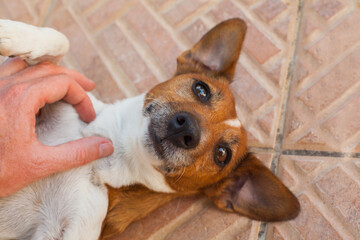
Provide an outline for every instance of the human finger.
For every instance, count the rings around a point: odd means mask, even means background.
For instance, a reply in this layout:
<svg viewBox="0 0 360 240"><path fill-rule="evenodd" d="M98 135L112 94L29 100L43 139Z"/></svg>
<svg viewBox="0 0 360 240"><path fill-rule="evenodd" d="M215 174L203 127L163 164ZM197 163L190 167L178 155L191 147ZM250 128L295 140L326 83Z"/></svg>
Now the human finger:
<svg viewBox="0 0 360 240"><path fill-rule="evenodd" d="M62 74L48 77L38 80L30 85L28 91L29 89L26 99L27 104L34 107L34 111L35 113L47 103L53 103L60 100L64 100L73 106L78 113L80 117L83 121L88 122L92 121L96 116L95 112L93 108L92 103L89 97L81 86L71 78L68 75Z"/></svg>
<svg viewBox="0 0 360 240"><path fill-rule="evenodd" d="M67 75L78 83L84 90L89 91L93 90L95 86L95 83L80 73L74 70L68 69L54 64L49 62L42 62L36 65L32 66L31 66L16 74L15 79L16 83L31 81L35 79L48 77L49 76L61 74L65 74Z"/></svg>
<svg viewBox="0 0 360 240"><path fill-rule="evenodd" d="M40 146L38 152L41 152L41 156L37 159L41 161L39 164L43 175L46 176L55 172L64 171L86 164L94 160L105 157L113 153L114 148L110 140L102 137L87 137L74 141L73 141L56 146Z"/></svg>
<svg viewBox="0 0 360 240"><path fill-rule="evenodd" d="M27 63L18 57L13 57L15 58L7 58L4 63L0 65L0 78L7 77L19 72L26 68L28 66Z"/></svg>

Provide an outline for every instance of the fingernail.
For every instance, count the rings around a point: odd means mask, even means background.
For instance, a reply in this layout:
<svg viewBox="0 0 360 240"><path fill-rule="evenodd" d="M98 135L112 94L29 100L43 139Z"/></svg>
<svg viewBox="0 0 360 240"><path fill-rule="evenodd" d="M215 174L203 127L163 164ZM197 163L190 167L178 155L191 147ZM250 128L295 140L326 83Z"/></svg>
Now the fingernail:
<svg viewBox="0 0 360 240"><path fill-rule="evenodd" d="M112 154L113 150L113 145L110 143L102 143L99 147L99 151L100 157L105 157L111 154Z"/></svg>

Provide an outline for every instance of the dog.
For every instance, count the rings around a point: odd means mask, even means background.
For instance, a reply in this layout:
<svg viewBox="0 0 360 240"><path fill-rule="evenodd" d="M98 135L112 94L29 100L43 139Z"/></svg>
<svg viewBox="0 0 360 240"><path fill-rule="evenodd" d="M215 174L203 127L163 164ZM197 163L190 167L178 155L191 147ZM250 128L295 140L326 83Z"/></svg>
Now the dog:
<svg viewBox="0 0 360 240"><path fill-rule="evenodd" d="M55 174L33 183L14 194L0 199L0 239L98 239L102 232L103 238L116 231L122 231L132 222L144 216L156 208L175 197L203 192L218 208L231 212L235 212L253 219L265 221L282 221L292 219L298 215L300 208L298 200L283 183L252 154L248 152L246 144L246 133L236 114L234 98L229 87L232 80L246 31L246 23L240 19L230 19L219 24L206 33L190 50L184 52L177 60L177 71L171 79L157 85L145 94L110 104L105 104L89 94L97 115L96 119L88 124L81 121L72 106L63 102L58 102L44 107L36 123L36 132L40 141L47 145L56 145L85 136L102 136L112 140L115 152L110 156L66 172ZM5 20L0 20L0 52L6 56L19 56L30 64L35 64L44 60L56 62L68 51L68 40L60 33L52 29L35 27L22 23ZM37 44L31 44L35 38Z"/></svg>

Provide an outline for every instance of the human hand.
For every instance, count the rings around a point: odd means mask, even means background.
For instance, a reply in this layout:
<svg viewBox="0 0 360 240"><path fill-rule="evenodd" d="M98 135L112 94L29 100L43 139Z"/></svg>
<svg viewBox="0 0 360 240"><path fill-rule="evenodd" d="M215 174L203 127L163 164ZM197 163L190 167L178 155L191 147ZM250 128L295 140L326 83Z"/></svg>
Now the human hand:
<svg viewBox="0 0 360 240"><path fill-rule="evenodd" d="M76 71L71 70L48 63L43 63L30 67L18 57L6 61L0 68L0 185L0 197L9 195L30 184L53 173L68 170L85 164L93 160L110 155L113 151L112 143L107 139L99 137L89 137L56 146L46 146L39 142L36 136L35 129L36 114L45 104L63 100L73 105L82 120L86 122L92 121L95 117L95 112L88 96L85 91L90 91L95 87L94 83Z"/></svg>

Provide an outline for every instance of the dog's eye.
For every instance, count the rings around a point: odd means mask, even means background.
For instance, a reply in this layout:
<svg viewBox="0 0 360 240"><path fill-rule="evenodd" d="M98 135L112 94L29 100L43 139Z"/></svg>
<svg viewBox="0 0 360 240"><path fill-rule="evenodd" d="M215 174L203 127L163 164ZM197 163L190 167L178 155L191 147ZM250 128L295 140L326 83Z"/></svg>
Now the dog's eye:
<svg viewBox="0 0 360 240"><path fill-rule="evenodd" d="M220 145L221 146L217 146L215 149L214 157L215 161L216 164L222 167L229 163L229 162L231 158L231 151L228 147Z"/></svg>
<svg viewBox="0 0 360 240"><path fill-rule="evenodd" d="M198 81L196 80L193 85L192 88L192 89L194 93L198 98L201 102L205 102L208 101L211 95L209 86L205 83L201 81Z"/></svg>

